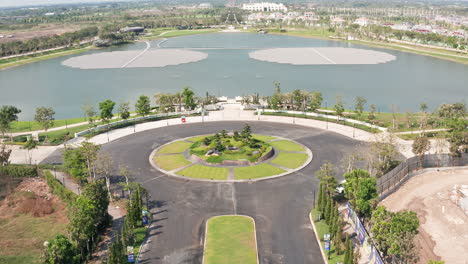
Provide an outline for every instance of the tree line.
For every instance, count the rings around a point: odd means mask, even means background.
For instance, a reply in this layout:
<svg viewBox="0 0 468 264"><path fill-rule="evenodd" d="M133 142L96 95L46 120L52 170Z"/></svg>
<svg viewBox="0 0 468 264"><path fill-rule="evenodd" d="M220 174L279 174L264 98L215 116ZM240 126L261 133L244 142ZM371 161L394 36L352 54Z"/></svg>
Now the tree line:
<svg viewBox="0 0 468 264"><path fill-rule="evenodd" d="M70 47L74 44L78 44L83 41L88 40L97 36L99 31L97 27L89 27L73 32L68 32L60 35L56 35L45 37L39 37L28 40L22 41L14 41L10 42L0 43L0 57L5 56L15 55L49 49L64 46Z"/></svg>

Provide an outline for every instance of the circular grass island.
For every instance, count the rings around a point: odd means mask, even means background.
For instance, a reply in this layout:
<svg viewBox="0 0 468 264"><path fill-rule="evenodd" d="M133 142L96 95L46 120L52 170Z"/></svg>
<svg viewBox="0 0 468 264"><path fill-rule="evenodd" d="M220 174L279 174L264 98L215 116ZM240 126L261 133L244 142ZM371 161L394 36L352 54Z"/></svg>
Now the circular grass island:
<svg viewBox="0 0 468 264"><path fill-rule="evenodd" d="M303 168L312 161L312 152L305 146L292 140L278 137L250 133L250 129L247 125L240 133L235 131L231 132L223 131L210 135L203 135L182 139L165 144L154 150L150 156L150 162L154 168L168 175L189 179L208 181L252 181L273 178L287 175Z"/></svg>

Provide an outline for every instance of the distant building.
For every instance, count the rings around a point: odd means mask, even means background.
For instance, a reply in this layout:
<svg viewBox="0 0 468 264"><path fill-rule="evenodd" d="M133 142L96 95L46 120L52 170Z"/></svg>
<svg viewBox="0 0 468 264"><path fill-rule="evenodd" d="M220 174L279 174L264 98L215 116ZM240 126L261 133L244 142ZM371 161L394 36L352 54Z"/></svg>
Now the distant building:
<svg viewBox="0 0 468 264"><path fill-rule="evenodd" d="M201 9L209 9L213 8L213 5L210 3L202 3L198 5L198 8Z"/></svg>
<svg viewBox="0 0 468 264"><path fill-rule="evenodd" d="M246 3L242 5L242 9L245 10L256 12L287 12L287 8L284 4L280 3L279 4L275 3L264 2L260 3Z"/></svg>
<svg viewBox="0 0 468 264"><path fill-rule="evenodd" d="M141 33L146 29L143 27L127 27L120 29L120 32L126 33L129 32Z"/></svg>
<svg viewBox="0 0 468 264"><path fill-rule="evenodd" d="M369 19L365 18L366 17L362 17L357 19L352 23L355 24L356 24L360 26L366 26L370 24L370 23Z"/></svg>

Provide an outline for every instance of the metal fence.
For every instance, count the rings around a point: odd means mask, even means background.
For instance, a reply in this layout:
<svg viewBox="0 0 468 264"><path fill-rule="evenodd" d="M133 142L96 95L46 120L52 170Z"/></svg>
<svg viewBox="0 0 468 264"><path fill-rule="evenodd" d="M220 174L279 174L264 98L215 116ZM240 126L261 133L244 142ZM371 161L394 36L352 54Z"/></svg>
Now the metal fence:
<svg viewBox="0 0 468 264"><path fill-rule="evenodd" d="M428 168L448 167L463 166L468 166L468 154L464 154L460 157L455 157L448 154L429 154L421 157L413 157L401 162L398 166L388 173L384 175L377 180L377 188L380 198L383 199L398 189L401 184L402 184L415 175L417 175L420 170Z"/></svg>

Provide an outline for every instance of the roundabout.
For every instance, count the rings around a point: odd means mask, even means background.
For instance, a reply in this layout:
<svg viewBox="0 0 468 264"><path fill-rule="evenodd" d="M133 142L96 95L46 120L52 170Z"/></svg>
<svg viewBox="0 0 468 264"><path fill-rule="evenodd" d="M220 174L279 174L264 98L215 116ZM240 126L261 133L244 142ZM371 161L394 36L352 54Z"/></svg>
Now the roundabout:
<svg viewBox="0 0 468 264"><path fill-rule="evenodd" d="M214 216L225 215L246 215L255 219L259 259L259 263L323 263L319 246L317 242L308 217L315 200L319 180L315 177L315 173L326 160L338 165L345 154L351 153L363 142L322 129L292 124L258 121L219 121L215 122L193 123L165 126L128 135L103 145L101 150L110 154L116 164L126 164L133 173L132 178L149 191L154 220L148 237L149 241L139 263L202 263L206 221ZM243 127L247 122L256 134L288 139L303 145L314 153L313 160L303 168L287 176L257 181L200 181L185 177L173 177L154 168L148 160L154 150L174 141L212 134L222 130L233 131ZM336 175L342 175L339 167Z"/></svg>
<svg viewBox="0 0 468 264"><path fill-rule="evenodd" d="M180 178L203 181L226 182L255 181L275 178L288 175L303 168L312 161L312 153L310 149L303 145L292 140L276 136L240 133L236 131L230 132L223 130L219 133L204 135L198 135L194 137L189 137L169 142L153 150L150 155L149 161L153 167L164 174Z"/></svg>

